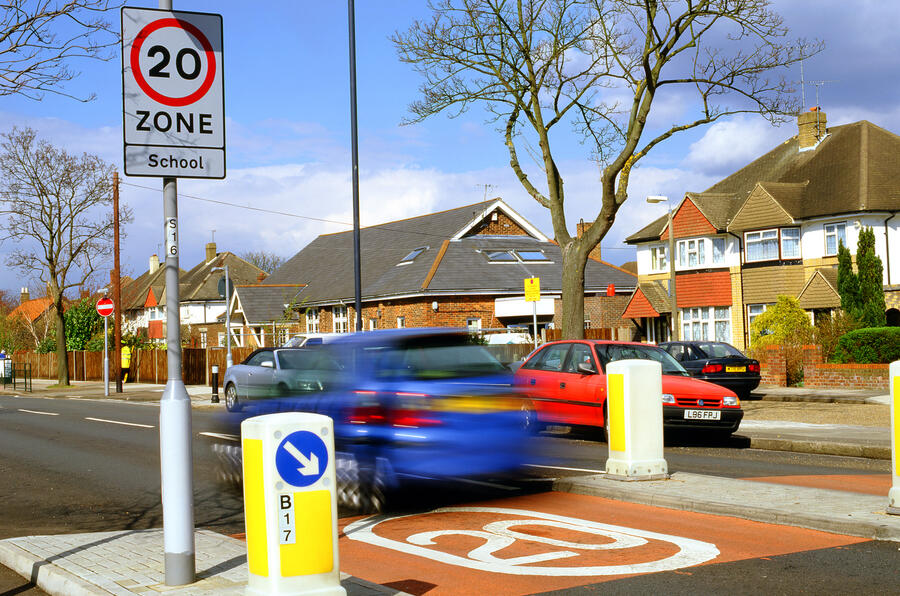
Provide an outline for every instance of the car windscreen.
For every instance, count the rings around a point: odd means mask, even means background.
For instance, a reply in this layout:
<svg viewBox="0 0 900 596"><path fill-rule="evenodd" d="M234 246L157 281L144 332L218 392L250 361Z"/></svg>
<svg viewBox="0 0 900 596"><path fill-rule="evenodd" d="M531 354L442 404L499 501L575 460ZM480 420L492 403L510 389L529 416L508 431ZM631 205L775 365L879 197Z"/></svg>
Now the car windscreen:
<svg viewBox="0 0 900 596"><path fill-rule="evenodd" d="M731 345L724 343L710 342L698 343L697 346L701 350L710 358L745 357L742 353Z"/></svg>
<svg viewBox="0 0 900 596"><path fill-rule="evenodd" d="M673 375L688 376L686 370L669 354L665 351L654 346L634 345L612 345L598 346L598 352L606 356L601 358L605 363L614 361L630 359L649 360L660 362L662 369L662 374Z"/></svg>

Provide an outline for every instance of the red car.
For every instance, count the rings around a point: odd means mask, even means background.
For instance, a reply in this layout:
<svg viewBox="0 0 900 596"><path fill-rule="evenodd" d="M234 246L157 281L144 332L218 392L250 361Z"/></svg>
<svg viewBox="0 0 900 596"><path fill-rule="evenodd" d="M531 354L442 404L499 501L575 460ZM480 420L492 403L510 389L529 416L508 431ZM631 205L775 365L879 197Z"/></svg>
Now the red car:
<svg viewBox="0 0 900 596"><path fill-rule="evenodd" d="M703 429L726 437L737 430L743 415L739 399L734 392L721 386L691 378L684 368L664 350L654 345L625 342L582 340L548 342L532 353L515 373L515 384L532 402L536 428L550 424L573 425L603 428L604 436L608 437L605 366L610 362L627 359L642 359L660 362L662 367L662 392L664 427L669 428Z"/></svg>

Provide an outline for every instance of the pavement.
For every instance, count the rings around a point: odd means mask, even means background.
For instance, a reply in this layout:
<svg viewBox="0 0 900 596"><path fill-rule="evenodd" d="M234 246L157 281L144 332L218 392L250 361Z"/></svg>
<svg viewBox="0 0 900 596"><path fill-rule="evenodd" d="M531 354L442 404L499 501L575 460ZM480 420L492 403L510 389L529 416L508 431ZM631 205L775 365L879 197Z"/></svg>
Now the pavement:
<svg viewBox="0 0 900 596"><path fill-rule="evenodd" d="M50 593L68 596L107 594L125 595L165 593L193 595L244 594L247 579L246 544L241 540L205 530L196 531L197 581L189 586L173 587L164 585L162 529L149 530L20 537L0 541L0 562ZM667 480L625 482L598 475L565 477L554 482L554 490L595 496L674 509L722 515L881 540L900 541L900 515L886 515L887 497L827 489L676 472ZM760 420L743 420L739 433L754 448L890 459L890 428ZM889 404L889 396L876 391L833 390L785 388L762 388L752 396L757 400L820 403ZM38 397L105 399L103 383L80 382L63 390L50 387L52 381L35 380L33 393L16 393ZM342 584L349 595L403 594L393 589L342 573ZM163 389L159 385L126 384L124 394L111 393L109 398L142 401L159 400ZM186 387L194 408L222 408L222 404L210 404L210 387L192 386Z"/></svg>

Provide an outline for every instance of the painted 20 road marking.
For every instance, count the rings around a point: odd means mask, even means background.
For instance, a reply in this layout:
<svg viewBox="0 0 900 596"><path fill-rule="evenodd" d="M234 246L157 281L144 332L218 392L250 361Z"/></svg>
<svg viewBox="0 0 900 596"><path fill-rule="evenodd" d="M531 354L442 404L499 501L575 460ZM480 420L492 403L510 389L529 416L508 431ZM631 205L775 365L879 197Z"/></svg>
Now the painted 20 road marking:
<svg viewBox="0 0 900 596"><path fill-rule="evenodd" d="M416 515L380 518L365 518L346 526L345 535L350 539L445 563L489 572L519 575L552 576L610 576L667 571L700 564L715 558L720 554L715 545L697 540L569 517L524 510L487 507L448 507L432 510L431 514L463 512L514 515L516 519L499 520L485 524L481 530L440 530L417 533L407 537L405 542L386 538L375 533L378 525L393 520L415 517ZM527 565L580 556L586 551L599 551L640 547L650 540L665 542L677 547L679 552L658 560L632 564L553 567ZM512 528L541 526L607 537L613 541L600 544L588 544L517 532ZM483 538L485 542L467 553L467 557L460 556L425 547L434 545L436 538L449 535L461 535ZM544 553L501 559L495 555L518 540L557 547Z"/></svg>

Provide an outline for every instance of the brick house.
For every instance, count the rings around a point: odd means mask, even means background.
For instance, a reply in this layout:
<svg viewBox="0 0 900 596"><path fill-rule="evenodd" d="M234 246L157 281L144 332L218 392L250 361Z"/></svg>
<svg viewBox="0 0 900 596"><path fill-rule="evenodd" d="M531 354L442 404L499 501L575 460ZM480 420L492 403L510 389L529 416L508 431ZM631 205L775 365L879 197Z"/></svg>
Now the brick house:
<svg viewBox="0 0 900 596"><path fill-rule="evenodd" d="M550 326L560 326L561 256L559 246L499 198L444 211L361 229L362 320L364 330L403 327L465 327L483 329L532 326L532 303L524 301L524 278L539 277L542 296L537 305L538 331ZM301 332L349 332L355 328L353 246L352 231L321 235L284 264L260 285L265 286L298 284L302 286L295 300L299 307ZM635 285L635 275L597 259L590 259L585 270L585 300L586 326L623 327L619 315Z"/></svg>
<svg viewBox="0 0 900 596"><path fill-rule="evenodd" d="M841 305L837 289L837 247L841 241L855 254L860 229L871 226L876 234L876 252L884 265L884 283L889 322L900 323L900 217L900 169L897 165L900 137L866 121L828 128L825 113L816 109L798 116L798 134L701 193L687 193L673 211L678 337L727 341L742 349L747 349L750 323L782 294L794 295L811 316L836 310ZM636 321L648 339L661 341L667 338L670 313L668 302L668 216L662 216L625 240L637 247L638 286L622 316Z"/></svg>
<svg viewBox="0 0 900 596"><path fill-rule="evenodd" d="M224 276L223 272L213 270L228 265L232 285L260 282L265 276L265 272L230 252L217 253L215 242L210 242L205 246L205 259L189 271L179 270L180 314L183 335L182 341L197 347L210 347L224 345L224 326L218 319L225 310L227 300L219 295L219 283ZM122 288L123 316L123 328L134 333L146 332L148 338L155 342L164 342L166 337L165 267L161 265L157 255L151 255L149 262L149 270Z"/></svg>
<svg viewBox="0 0 900 596"><path fill-rule="evenodd" d="M230 304L230 321L233 345L240 347L259 347L284 344L290 336L301 330L296 306L299 302L299 297L305 285L299 284L276 284L262 285L236 285ZM224 314L219 317L219 322L224 324Z"/></svg>

